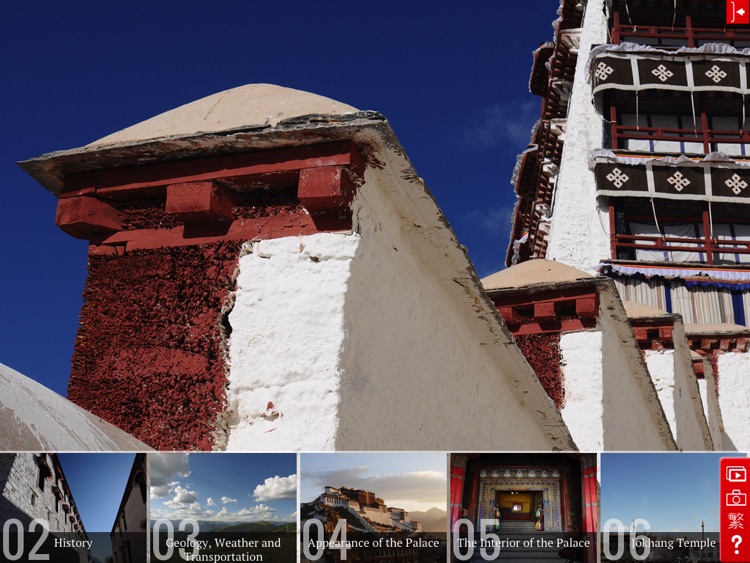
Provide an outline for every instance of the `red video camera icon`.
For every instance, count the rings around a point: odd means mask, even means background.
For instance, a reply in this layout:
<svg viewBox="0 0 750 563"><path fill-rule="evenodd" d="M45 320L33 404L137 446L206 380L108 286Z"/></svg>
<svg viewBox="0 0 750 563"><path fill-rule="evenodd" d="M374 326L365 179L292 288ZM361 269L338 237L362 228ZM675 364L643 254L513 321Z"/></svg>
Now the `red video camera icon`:
<svg viewBox="0 0 750 563"><path fill-rule="evenodd" d="M747 473L745 467L739 466L727 466L726 469L726 480L730 482L747 482Z"/></svg>

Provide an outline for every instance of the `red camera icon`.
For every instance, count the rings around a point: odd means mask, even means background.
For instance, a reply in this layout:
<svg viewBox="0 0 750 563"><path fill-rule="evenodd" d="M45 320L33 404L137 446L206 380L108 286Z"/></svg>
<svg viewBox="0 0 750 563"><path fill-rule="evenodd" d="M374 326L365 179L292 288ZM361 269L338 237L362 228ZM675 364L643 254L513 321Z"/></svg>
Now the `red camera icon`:
<svg viewBox="0 0 750 563"><path fill-rule="evenodd" d="M746 494L741 492L738 488L729 493L726 494L726 506L746 506Z"/></svg>

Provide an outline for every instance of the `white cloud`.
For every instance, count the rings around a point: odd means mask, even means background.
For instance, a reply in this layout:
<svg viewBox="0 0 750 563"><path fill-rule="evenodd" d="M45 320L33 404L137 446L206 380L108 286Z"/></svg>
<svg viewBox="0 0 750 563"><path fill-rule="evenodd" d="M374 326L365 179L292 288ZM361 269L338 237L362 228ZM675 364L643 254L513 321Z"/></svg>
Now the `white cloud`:
<svg viewBox="0 0 750 563"><path fill-rule="evenodd" d="M184 504L191 504L196 502L198 497L198 493L186 489L178 485L174 489L175 497L171 500L174 502Z"/></svg>
<svg viewBox="0 0 750 563"><path fill-rule="evenodd" d="M482 108L478 113L470 118L464 130L464 144L470 147L479 148L489 148L497 146L503 143L511 143L516 147L524 147L531 141L531 128L539 116L539 103L536 99L520 103L502 104L496 104Z"/></svg>
<svg viewBox="0 0 750 563"><path fill-rule="evenodd" d="M214 506L215 504L214 500L210 497L208 499L207 497L206 504L208 506Z"/></svg>
<svg viewBox="0 0 750 563"><path fill-rule="evenodd" d="M223 504L232 503L236 503L237 501L238 500L229 497L223 496L222 498L221 496L221 501Z"/></svg>
<svg viewBox="0 0 750 563"><path fill-rule="evenodd" d="M253 498L258 502L279 500L295 500L297 489L297 477L295 473L286 477L280 477L278 476L267 478L263 484L257 486L252 494Z"/></svg>
<svg viewBox="0 0 750 563"><path fill-rule="evenodd" d="M151 487L151 494L153 497L162 498L168 495L177 483L175 479L176 476L185 477L190 476L190 470L188 458L188 454L149 454L149 472Z"/></svg>
<svg viewBox="0 0 750 563"><path fill-rule="evenodd" d="M151 494L152 498L162 498L167 496L178 483L177 481L155 486L152 483L151 488Z"/></svg>
<svg viewBox="0 0 750 563"><path fill-rule="evenodd" d="M203 506L199 503L189 504L182 504L169 502L164 503L167 508L161 509L152 506L151 513L151 519L158 519L163 518L173 520L192 518L198 520L233 522L247 522L263 520L291 522L296 521L296 513L285 517L278 516L275 509L264 504L259 504L249 508L243 508L237 511L231 511L224 505L220 511L216 512Z"/></svg>
<svg viewBox="0 0 750 563"><path fill-rule="evenodd" d="M275 509L263 504L259 504L249 509L245 508L237 512L236 515L241 518L249 518L253 520L266 520L273 519L275 515Z"/></svg>

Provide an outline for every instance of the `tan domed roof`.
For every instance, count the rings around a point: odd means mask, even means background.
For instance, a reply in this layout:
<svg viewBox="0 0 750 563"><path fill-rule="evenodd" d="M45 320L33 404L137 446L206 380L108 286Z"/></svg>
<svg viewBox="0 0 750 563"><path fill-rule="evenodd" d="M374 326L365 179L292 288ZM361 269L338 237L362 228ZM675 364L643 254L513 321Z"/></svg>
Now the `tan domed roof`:
<svg viewBox="0 0 750 563"><path fill-rule="evenodd" d="M135 142L165 137L184 136L229 130L252 126L274 125L283 120L312 114L335 115L357 112L356 108L316 94L269 84L249 84L220 92L189 103L151 118L95 141L88 146Z"/></svg>
<svg viewBox="0 0 750 563"><path fill-rule="evenodd" d="M709 323L705 324L687 323L685 326L685 333L690 336L711 335L718 335L725 334L729 335L740 334L745 334L750 332L750 328L746 326L729 323Z"/></svg>
<svg viewBox="0 0 750 563"><path fill-rule="evenodd" d="M550 284L571 282L586 278L592 278L593 276L585 272L559 262L541 259L530 260L498 272L486 277L481 280L485 290L490 290L521 287L536 284Z"/></svg>
<svg viewBox="0 0 750 563"><path fill-rule="evenodd" d="M666 311L661 309L633 301L623 301L623 303L627 316L632 319L639 318L650 318L668 315L671 314Z"/></svg>

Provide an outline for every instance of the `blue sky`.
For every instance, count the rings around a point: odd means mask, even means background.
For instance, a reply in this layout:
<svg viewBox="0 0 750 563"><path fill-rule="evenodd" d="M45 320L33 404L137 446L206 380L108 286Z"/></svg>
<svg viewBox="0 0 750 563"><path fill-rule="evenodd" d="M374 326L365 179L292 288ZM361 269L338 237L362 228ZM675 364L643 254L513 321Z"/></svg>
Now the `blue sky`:
<svg viewBox="0 0 750 563"><path fill-rule="evenodd" d="M61 465L85 528L87 532L105 532L109 534L112 530L134 460L135 454L118 454L80 453L78 454L58 454Z"/></svg>
<svg viewBox="0 0 750 563"><path fill-rule="evenodd" d="M149 454L150 500L150 519L186 519L234 522L265 521L296 522L297 496L297 479L296 454L175 454Z"/></svg>
<svg viewBox="0 0 750 563"><path fill-rule="evenodd" d="M655 532L700 532L702 519L707 532L719 532L720 486L720 459L734 454L690 453L601 454L601 525L611 518L618 518L628 529L633 519L642 518L650 522L650 529Z"/></svg>
<svg viewBox="0 0 750 563"><path fill-rule="evenodd" d="M445 511L447 504L447 454L426 452L412 453L376 453L347 453L301 454L300 465L301 480L300 491L300 502L310 502L323 492L325 486L359 488L371 491L384 500L386 504L411 511L425 511L435 507Z"/></svg>
<svg viewBox="0 0 750 563"><path fill-rule="evenodd" d="M111 552L111 541L109 535L112 530L125 490L134 460L136 454L90 453L76 453L72 454L58 454L59 460L89 539L93 541L92 554L102 562Z"/></svg>
<svg viewBox="0 0 750 563"><path fill-rule="evenodd" d="M4 7L0 37L0 72L3 77L3 136L0 169L3 202L0 206L0 243L5 266L0 277L1 317L0 361L65 395L86 269L86 244L63 234L54 224L56 200L14 163L51 151L77 147L164 111L218 91L248 83L268 82L321 94L360 108L381 111L389 120L417 170L426 181L482 276L502 268L514 197L509 182L516 156L529 141L529 131L540 110L540 100L527 93L532 51L543 41L551 40L558 1L514 2L358 2L290 0L267 2L140 0L111 4L83 0L79 2L10 3Z"/></svg>

